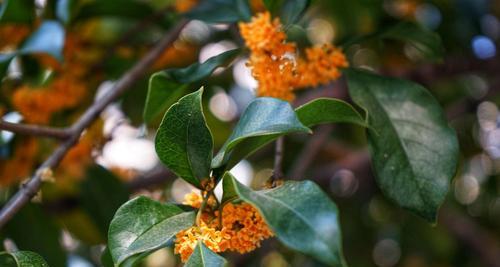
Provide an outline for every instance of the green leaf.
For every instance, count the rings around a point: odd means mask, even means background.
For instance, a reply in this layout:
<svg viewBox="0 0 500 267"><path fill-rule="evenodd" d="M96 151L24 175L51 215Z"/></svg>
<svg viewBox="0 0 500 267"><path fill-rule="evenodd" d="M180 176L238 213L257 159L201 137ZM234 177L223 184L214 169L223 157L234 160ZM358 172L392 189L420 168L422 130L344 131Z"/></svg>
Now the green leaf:
<svg viewBox="0 0 500 267"><path fill-rule="evenodd" d="M181 96L190 83L199 81L211 75L212 72L217 68L228 64L239 54L240 50L238 49L234 49L210 58L202 63L195 63L185 68L164 70L153 74L149 82L148 94L146 100L144 112L144 122L149 123L165 110Z"/></svg>
<svg viewBox="0 0 500 267"><path fill-rule="evenodd" d="M49 266L45 260L39 255L33 252L27 251L18 251L13 253L1 252L0 255L0 266L5 267L47 267Z"/></svg>
<svg viewBox="0 0 500 267"><path fill-rule="evenodd" d="M114 214L119 207L129 199L129 192L122 182L112 173L106 169L95 164L87 169L85 179L81 182L80 187L81 191L79 200L83 208L99 229L103 237L107 236L107 231Z"/></svg>
<svg viewBox="0 0 500 267"><path fill-rule="evenodd" d="M251 10L248 4L248 0L206 0L201 2L191 11L186 14L188 18L200 20L209 23L231 23L241 21L246 21L250 20L251 16Z"/></svg>
<svg viewBox="0 0 500 267"><path fill-rule="evenodd" d="M336 206L322 190L314 183L310 181L288 181L276 188L259 191L254 191L238 182L228 171L223 179L224 199L233 198L237 195L242 200L251 204L258 209L265 220L281 242L292 249L305 253L330 266L346 266L342 253L341 233L338 221L338 211Z"/></svg>
<svg viewBox="0 0 500 267"><path fill-rule="evenodd" d="M227 266L227 261L222 257L215 253L205 246L203 242L199 241L196 247L186 263L184 267L222 267Z"/></svg>
<svg viewBox="0 0 500 267"><path fill-rule="evenodd" d="M49 263L51 267L63 267L67 265L67 256L60 243L61 229L51 218L47 216L39 206L32 204L28 204L15 215L11 221L9 221L5 228L5 236L13 240L20 250L36 251L39 254Z"/></svg>
<svg viewBox="0 0 500 267"><path fill-rule="evenodd" d="M427 59L435 61L438 61L442 59L444 54L444 48L440 36L436 33L420 25L413 23L409 22L405 22L396 25L388 30L381 34L381 39L391 39L405 42L413 47L417 50Z"/></svg>
<svg viewBox="0 0 500 267"><path fill-rule="evenodd" d="M110 225L108 236L108 246L114 262L116 266L130 266L144 255L163 247L167 246L169 241L180 231L193 225L195 217L194 212L185 212L180 208L171 204L163 204L144 197L138 197L127 202L118 210Z"/></svg>
<svg viewBox="0 0 500 267"><path fill-rule="evenodd" d="M100 258L101 265L104 267L114 267L114 265L112 257L110 251L108 247L106 247L102 253L101 257Z"/></svg>
<svg viewBox="0 0 500 267"><path fill-rule="evenodd" d="M264 0L264 3L267 9L274 15L279 16L284 25L287 26L296 22L297 22L308 6L309 6L310 2L309 0Z"/></svg>
<svg viewBox="0 0 500 267"><path fill-rule="evenodd" d="M299 120L289 103L275 98L263 97L265 98L258 98L249 105L242 115L231 135L214 158L212 162L212 167L215 168L221 167L227 163L233 149L243 152L233 161L239 161L245 156L251 153L265 144L283 135L299 132L311 133L310 129L303 125ZM234 148L238 145L238 149Z"/></svg>
<svg viewBox="0 0 500 267"><path fill-rule="evenodd" d="M359 113L348 103L339 99L325 98L318 98L297 108L296 112L299 119L305 126L309 127L320 124L329 123L352 123L364 127L368 127L367 123Z"/></svg>
<svg viewBox="0 0 500 267"><path fill-rule="evenodd" d="M140 19L145 18L149 16L155 12L151 6L146 3L139 1L132 0L108 1L101 0L99 1L89 1L79 8L73 19L75 21L83 20L98 17L119 17L131 19Z"/></svg>
<svg viewBox="0 0 500 267"><path fill-rule="evenodd" d="M2 0L0 6L0 23L30 23L34 20L35 16L35 5L33 0Z"/></svg>
<svg viewBox="0 0 500 267"><path fill-rule="evenodd" d="M283 21L283 25L289 25L294 23L298 21L309 5L310 1L308 0L287 0L283 5L280 15L280 17Z"/></svg>
<svg viewBox="0 0 500 267"><path fill-rule="evenodd" d="M203 87L201 89L193 93L184 96L167 111L157 132L155 140L155 145L156 151L161 161L171 170L180 177L197 187L201 187L201 180L208 178L211 170L210 165L212 158L213 142L211 133L206 123L202 108L202 99Z"/></svg>
<svg viewBox="0 0 500 267"><path fill-rule="evenodd" d="M453 129L449 127L442 110L438 103L428 91L420 85L404 80L384 77L357 70L347 70L347 74L350 95L355 102L369 112L372 129L368 131L368 139L378 184L386 195L401 206L421 216L431 222L435 222L438 209L445 199L449 186L450 180L455 174L459 149L456 135Z"/></svg>

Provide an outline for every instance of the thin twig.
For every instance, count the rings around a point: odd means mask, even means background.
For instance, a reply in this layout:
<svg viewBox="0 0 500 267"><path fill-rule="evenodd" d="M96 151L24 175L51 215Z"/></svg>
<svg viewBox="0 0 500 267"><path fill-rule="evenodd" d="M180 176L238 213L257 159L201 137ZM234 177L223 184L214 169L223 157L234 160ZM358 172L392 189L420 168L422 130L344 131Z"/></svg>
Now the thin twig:
<svg viewBox="0 0 500 267"><path fill-rule="evenodd" d="M314 134L305 145L303 149L295 161L295 164L293 164L293 168L290 173L290 179L302 179L306 171L313 161L316 156L320 150L324 148L324 145L329 138L331 133L333 130L333 125L323 125L318 127Z"/></svg>
<svg viewBox="0 0 500 267"><path fill-rule="evenodd" d="M11 123L0 119L0 130L8 131L14 133L42 137L46 137L63 140L68 139L72 134L71 130L66 128L61 129L36 125L21 124L17 123Z"/></svg>
<svg viewBox="0 0 500 267"><path fill-rule="evenodd" d="M282 136L276 140L275 149L275 154L274 163L273 174L271 178L271 182L274 183L274 181L278 180L284 177L283 171L282 168L283 159L284 147L284 137Z"/></svg>
<svg viewBox="0 0 500 267"><path fill-rule="evenodd" d="M186 20L182 20L179 24L174 27L171 32L161 39L156 46L119 79L109 92L94 102L71 128L72 135L55 150L52 154L36 171L30 180L25 184L21 188L9 201L0 212L0 228L4 226L32 197L36 195L40 188L42 183L41 175L45 170L55 168L67 153L78 141L82 133L99 115L108 105L114 101L133 85L138 79L144 75L160 54L175 41L187 22Z"/></svg>

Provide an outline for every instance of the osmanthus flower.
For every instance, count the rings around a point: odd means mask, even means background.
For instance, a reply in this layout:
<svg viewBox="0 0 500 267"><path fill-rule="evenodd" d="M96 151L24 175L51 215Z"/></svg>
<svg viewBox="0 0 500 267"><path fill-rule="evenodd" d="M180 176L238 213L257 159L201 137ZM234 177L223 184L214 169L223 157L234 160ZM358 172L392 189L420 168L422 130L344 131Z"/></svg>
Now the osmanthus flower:
<svg viewBox="0 0 500 267"><path fill-rule="evenodd" d="M208 200L208 210L214 210L214 213L202 212L201 221L199 224L178 233L176 237L174 252L180 255L182 261L185 263L195 248L199 239L209 248L215 252L233 251L241 253L247 253L259 247L262 241L274 235L261 216L257 209L247 203L242 202L236 204L232 203L228 203L223 206L221 219L219 212L216 208L217 203L214 198L212 202ZM185 196L184 204L197 208L201 207L202 197L198 194L193 192Z"/></svg>
<svg viewBox="0 0 500 267"><path fill-rule="evenodd" d="M30 32L30 28L26 25L9 24L0 25L0 51L7 49L13 49L20 44L22 40L26 38Z"/></svg>
<svg viewBox="0 0 500 267"><path fill-rule="evenodd" d="M71 76L64 75L57 78L45 86L36 86L24 85L15 90L12 98L13 106L23 115L25 122L40 124L47 124L50 120L52 115L57 112L70 108L76 107L87 93L87 88L83 83Z"/></svg>
<svg viewBox="0 0 500 267"><path fill-rule="evenodd" d="M36 163L36 156L39 151L39 142L35 138L31 138L24 139L22 143L20 143L16 146L12 156L8 159L0 161L0 185L7 186L20 181L27 178L30 174L32 170Z"/></svg>
<svg viewBox="0 0 500 267"><path fill-rule="evenodd" d="M286 41L287 37L279 18L272 19L269 12L263 12L258 14L249 22L241 22L239 25L240 31L246 45L250 51L250 57L247 65L251 68L253 77L258 81L257 95L262 96L274 97L289 101L294 99L294 90L324 84L336 79L340 76L339 68L348 67L347 61L341 50L330 44L321 45L312 47L305 50L306 57L301 57L296 53L297 48L295 43Z"/></svg>

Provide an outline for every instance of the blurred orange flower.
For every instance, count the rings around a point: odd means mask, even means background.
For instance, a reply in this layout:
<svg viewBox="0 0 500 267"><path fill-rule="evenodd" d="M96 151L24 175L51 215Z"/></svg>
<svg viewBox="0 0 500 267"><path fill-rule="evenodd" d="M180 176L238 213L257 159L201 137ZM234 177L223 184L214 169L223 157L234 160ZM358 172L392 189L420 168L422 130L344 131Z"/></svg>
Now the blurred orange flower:
<svg viewBox="0 0 500 267"><path fill-rule="evenodd" d="M278 18L272 20L269 12L258 13L248 24L243 22L239 24L241 34L251 52L248 64L252 71L252 75L258 82L257 95L264 96L274 97L289 101L295 99L294 90L324 84L336 79L340 76L339 68L348 67L347 61L341 50L330 44L327 44L306 49L306 58L300 58L296 53L296 43L285 42L287 37Z"/></svg>

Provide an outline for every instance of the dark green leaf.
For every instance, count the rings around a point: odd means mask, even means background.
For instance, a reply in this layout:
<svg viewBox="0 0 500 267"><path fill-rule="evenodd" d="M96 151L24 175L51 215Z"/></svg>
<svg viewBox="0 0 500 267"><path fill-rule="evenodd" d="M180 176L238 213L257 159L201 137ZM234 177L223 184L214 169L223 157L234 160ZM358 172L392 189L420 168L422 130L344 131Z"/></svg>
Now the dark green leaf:
<svg viewBox="0 0 500 267"><path fill-rule="evenodd" d="M13 253L1 252L0 255L0 266L5 267L47 267L49 266L45 260L39 255L33 252L27 251L18 251Z"/></svg>
<svg viewBox="0 0 500 267"><path fill-rule="evenodd" d="M147 3L143 3L140 1L131 0L109 1L99 0L101 1L91 1L87 3L80 7L74 17L74 21L92 18L97 17L120 17L136 19L140 19L154 14L154 10Z"/></svg>
<svg viewBox="0 0 500 267"><path fill-rule="evenodd" d="M105 237L110 223L117 209L128 200L129 194L123 183L113 174L101 166L96 165L88 168L87 170L86 177L80 185L81 191L80 196L80 200L82 207L100 230L103 237ZM114 192L111 195L110 192ZM100 203L97 206L96 203Z"/></svg>
<svg viewBox="0 0 500 267"><path fill-rule="evenodd" d="M155 145L156 151L160 159L166 166L180 177L197 187L201 186L200 181L208 178L211 170L210 165L212 158L213 142L211 133L206 123L202 108L202 99L203 87L201 89L193 93L184 96L167 111L159 128L155 140Z"/></svg>
<svg viewBox="0 0 500 267"><path fill-rule="evenodd" d="M264 3L267 9L275 16L279 16L284 25L287 26L296 22L297 22L308 6L310 2L309 0L264 0Z"/></svg>
<svg viewBox="0 0 500 267"><path fill-rule="evenodd" d="M228 161L230 156L234 158L231 161L238 161L265 144L283 135L299 132L311 133L310 129L303 125L299 120L289 103L278 99L265 97L266 98L258 98L251 103L244 112L241 117L233 132L218 153L212 162L212 167L216 168L225 165ZM231 156L232 149L240 150L238 158Z"/></svg>
<svg viewBox="0 0 500 267"><path fill-rule="evenodd" d="M428 29L414 23L408 22L398 24L393 27L382 33L381 38L386 39L391 39L405 42L413 47L417 50L427 59L435 61L438 61L442 59L444 52L444 48L440 36L436 33Z"/></svg>
<svg viewBox="0 0 500 267"><path fill-rule="evenodd" d="M102 253L100 260L103 267L114 267L114 265L112 257L110 251L108 247L106 247Z"/></svg>
<svg viewBox="0 0 500 267"><path fill-rule="evenodd" d="M209 23L231 23L241 21L246 21L250 20L251 16L251 10L248 4L248 0L205 0L199 4L191 11L186 14L189 18L194 19L200 20Z"/></svg>
<svg viewBox="0 0 500 267"><path fill-rule="evenodd" d="M40 207L33 204L30 204L22 208L5 227L5 236L13 240L20 250L36 251L39 254L49 263L51 267L65 267L67 264L67 257L59 241L61 234L61 230L50 217L44 214Z"/></svg>
<svg viewBox="0 0 500 267"><path fill-rule="evenodd" d="M438 103L428 91L420 85L404 80L383 77L358 70L347 70L347 74L350 94L354 101L370 113L370 124L373 129L368 131L368 139L378 183L384 193L403 207L412 211L431 222L435 222L438 208L443 202L449 187L450 180L455 173L458 154L458 144L456 135L453 129L449 127L442 110Z"/></svg>
<svg viewBox="0 0 500 267"><path fill-rule="evenodd" d="M144 111L144 119L146 123L150 122L166 109L180 97L189 84L203 79L207 77L217 68L228 64L239 54L240 50L238 49L234 49L210 58L202 63L196 63L184 68L161 71L153 74L149 82L148 94L146 99L146 103Z"/></svg>
<svg viewBox="0 0 500 267"><path fill-rule="evenodd" d="M295 250L305 253L330 266L346 266L342 253L341 233L338 221L338 211L336 206L322 190L314 183L310 181L288 181L276 188L259 191L254 191L238 182L231 174L226 173L223 181L224 199L231 199L237 195L240 199L253 205L258 209L279 240L287 246Z"/></svg>
<svg viewBox="0 0 500 267"><path fill-rule="evenodd" d="M320 124L327 123L349 123L356 124L363 127L367 127L368 125L360 114L348 103L339 99L325 98L320 98L312 101L297 108L296 112L299 119L305 126L309 127Z"/></svg>
<svg viewBox="0 0 500 267"><path fill-rule="evenodd" d="M184 267L222 267L227 266L227 261L222 257L215 253L205 246L203 242L199 241L195 249L189 258Z"/></svg>
<svg viewBox="0 0 500 267"><path fill-rule="evenodd" d="M282 20L284 25L289 25L294 23L297 22L305 11L308 6L310 1L308 0L287 0L283 5L281 12L280 17Z"/></svg>
<svg viewBox="0 0 500 267"><path fill-rule="evenodd" d="M171 204L163 204L144 197L138 197L124 204L117 212L110 225L108 236L108 246L112 256L115 266L130 266L142 256L160 248L167 246L169 241L180 231L193 225L195 217L195 212L185 212L180 208Z"/></svg>
<svg viewBox="0 0 500 267"><path fill-rule="evenodd" d="M0 5L0 23L30 23L34 20L35 16L35 5L33 0L3 0Z"/></svg>

